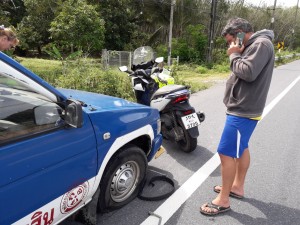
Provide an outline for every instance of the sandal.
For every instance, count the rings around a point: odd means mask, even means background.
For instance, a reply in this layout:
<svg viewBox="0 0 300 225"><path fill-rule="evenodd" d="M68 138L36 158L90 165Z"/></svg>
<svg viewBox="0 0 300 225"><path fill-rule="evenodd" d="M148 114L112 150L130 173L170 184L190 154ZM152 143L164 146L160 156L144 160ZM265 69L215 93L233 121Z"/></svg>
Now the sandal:
<svg viewBox="0 0 300 225"><path fill-rule="evenodd" d="M221 213L229 211L231 209L230 206L226 207L221 206L214 204L211 202L212 203L207 203L204 205L200 207L200 212L205 215L212 216L217 215ZM208 207L210 210L211 211L206 211L202 209L203 207L206 208Z"/></svg>
<svg viewBox="0 0 300 225"><path fill-rule="evenodd" d="M237 194L233 192L230 192L229 196L235 198L239 199L243 199L244 197L244 196ZM213 192L220 193L220 190L216 188L217 186L221 187L223 186L217 185L215 186L214 186L213 190L215 191Z"/></svg>

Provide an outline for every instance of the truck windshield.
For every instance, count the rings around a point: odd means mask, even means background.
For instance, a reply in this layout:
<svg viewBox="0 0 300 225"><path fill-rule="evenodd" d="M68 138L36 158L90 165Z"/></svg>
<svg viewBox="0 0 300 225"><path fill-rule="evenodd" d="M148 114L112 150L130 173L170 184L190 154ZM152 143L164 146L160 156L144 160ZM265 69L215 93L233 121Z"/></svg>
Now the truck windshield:
<svg viewBox="0 0 300 225"><path fill-rule="evenodd" d="M19 81L8 74L0 73L0 87L1 92L4 91L9 88L10 89L15 89L27 91L33 91L27 87L29 86L25 86L21 81Z"/></svg>

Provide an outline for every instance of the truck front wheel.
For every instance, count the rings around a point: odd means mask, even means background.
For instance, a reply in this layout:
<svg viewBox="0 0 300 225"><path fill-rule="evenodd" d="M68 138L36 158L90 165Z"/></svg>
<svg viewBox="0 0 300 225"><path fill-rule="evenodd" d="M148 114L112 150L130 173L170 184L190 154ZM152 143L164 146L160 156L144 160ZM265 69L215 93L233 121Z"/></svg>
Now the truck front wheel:
<svg viewBox="0 0 300 225"><path fill-rule="evenodd" d="M147 159L144 152L140 148L131 145L123 149L116 155L109 162L103 175L103 178L100 184L100 195L98 205L98 211L103 212L110 211L121 207L125 205L134 199L137 195L143 183L146 176L147 168L148 164Z"/></svg>

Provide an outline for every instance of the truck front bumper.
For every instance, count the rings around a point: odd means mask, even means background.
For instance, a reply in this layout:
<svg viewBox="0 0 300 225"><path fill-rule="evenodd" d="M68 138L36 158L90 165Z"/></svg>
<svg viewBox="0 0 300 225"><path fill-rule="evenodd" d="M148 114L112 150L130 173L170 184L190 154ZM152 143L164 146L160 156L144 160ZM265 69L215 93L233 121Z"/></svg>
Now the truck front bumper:
<svg viewBox="0 0 300 225"><path fill-rule="evenodd" d="M160 134L158 135L157 135L155 139L152 142L152 148L148 156L147 157L149 162L152 159L160 148L162 144L162 141L163 139L161 134Z"/></svg>

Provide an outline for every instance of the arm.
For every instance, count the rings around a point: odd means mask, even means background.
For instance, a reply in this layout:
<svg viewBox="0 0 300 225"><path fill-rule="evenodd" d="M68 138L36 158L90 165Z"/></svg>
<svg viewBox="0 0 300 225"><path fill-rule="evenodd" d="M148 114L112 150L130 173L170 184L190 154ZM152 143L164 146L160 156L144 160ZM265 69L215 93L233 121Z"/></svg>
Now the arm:
<svg viewBox="0 0 300 225"><path fill-rule="evenodd" d="M230 57L230 63L231 71L237 76L241 79L246 80L244 81L250 82L254 81L256 79L272 56L271 52L268 45L262 41L263 42L259 42L251 44L246 50L245 48L245 52L241 56L241 52L234 51L234 47L228 49L228 52L232 51L232 52L229 57Z"/></svg>

